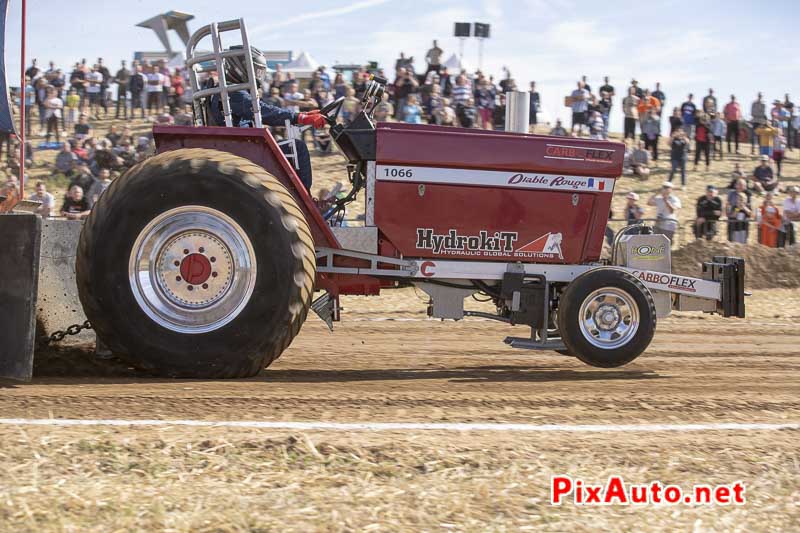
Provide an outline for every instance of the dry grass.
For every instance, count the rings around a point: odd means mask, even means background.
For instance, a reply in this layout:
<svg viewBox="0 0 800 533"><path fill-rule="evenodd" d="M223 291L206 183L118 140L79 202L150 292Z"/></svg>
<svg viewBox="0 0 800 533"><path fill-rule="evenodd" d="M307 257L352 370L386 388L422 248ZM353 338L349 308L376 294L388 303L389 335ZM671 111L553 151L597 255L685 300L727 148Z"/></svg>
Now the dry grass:
<svg viewBox="0 0 800 533"><path fill-rule="evenodd" d="M602 529L614 531L663 529L787 531L798 525L799 512L797 432L734 434L611 435L538 437L496 434L453 435L317 434L281 435L252 431L204 430L202 435L181 429L137 430L5 428L0 446L0 522L7 531L112 531L135 530L194 531L391 531L414 530L493 531ZM742 507L709 507L659 506L646 508L550 506L547 483L551 474L581 476L589 482L603 482L609 474L621 474L630 482L660 481L688 485L701 482L727 483L740 479L746 483L748 503Z"/></svg>

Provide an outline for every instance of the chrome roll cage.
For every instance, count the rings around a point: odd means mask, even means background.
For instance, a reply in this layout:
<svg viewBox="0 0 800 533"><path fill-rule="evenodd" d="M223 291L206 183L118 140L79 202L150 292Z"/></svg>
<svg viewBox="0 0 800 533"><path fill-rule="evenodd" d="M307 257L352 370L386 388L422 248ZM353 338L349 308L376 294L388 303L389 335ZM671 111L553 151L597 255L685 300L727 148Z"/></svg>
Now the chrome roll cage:
<svg viewBox="0 0 800 533"><path fill-rule="evenodd" d="M225 126L232 127L233 123L231 113L229 93L246 89L250 94L252 103L255 127L262 128L259 97L250 45L244 20L240 18L232 20L206 25L197 30L188 41L186 51L186 66L189 70L189 76L192 89L192 103L196 126L204 126L209 123L206 102L212 95L220 95L222 103ZM232 57L243 57L248 75L248 83L228 84L225 74L224 61ZM221 40L221 33L239 30L243 48L234 50L224 50ZM217 86L201 88L199 82L199 74L217 72L218 82ZM196 48L200 41L207 36L211 36L214 52L198 54Z"/></svg>

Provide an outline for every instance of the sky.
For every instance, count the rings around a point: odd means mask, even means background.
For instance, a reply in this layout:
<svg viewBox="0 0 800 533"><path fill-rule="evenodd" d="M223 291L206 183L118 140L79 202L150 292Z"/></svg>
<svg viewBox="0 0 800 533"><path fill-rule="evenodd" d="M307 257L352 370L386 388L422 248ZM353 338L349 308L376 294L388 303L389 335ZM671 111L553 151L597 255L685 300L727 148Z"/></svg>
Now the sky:
<svg viewBox="0 0 800 533"><path fill-rule="evenodd" d="M505 65L521 87L534 79L543 101L542 116L548 120L570 117L562 101L584 74L595 92L607 74L617 90L611 128L618 132L622 124L620 99L633 76L646 88L660 81L670 110L692 92L698 100L712 87L723 100L736 93L746 111L759 90L771 101L789 91L795 99L800 97L800 59L797 36L800 8L797 0L774 0L768 3L750 0L652 0L634 2L625 0L306 0L281 13L282 2L225 2L202 0L133 0L110 3L105 0L33 0L28 2L28 58L37 57L41 67L51 60L66 70L84 56L91 62L101 55L109 66L116 67L121 59L130 60L134 51L161 51L161 45L152 30L135 27L137 23L171 9L195 14L190 31L210 22L244 17L253 44L265 50L306 51L323 65L377 61L390 72L400 51L416 58L417 70L425 67L423 57L435 38L448 56L459 51L459 40L452 36L454 22L482 22L491 24L491 37L483 42L483 70L499 79ZM18 86L20 0L10 0L6 49L9 85ZM478 41L470 38L464 44L464 62L475 68L478 64ZM182 46L173 32L172 44L179 50Z"/></svg>

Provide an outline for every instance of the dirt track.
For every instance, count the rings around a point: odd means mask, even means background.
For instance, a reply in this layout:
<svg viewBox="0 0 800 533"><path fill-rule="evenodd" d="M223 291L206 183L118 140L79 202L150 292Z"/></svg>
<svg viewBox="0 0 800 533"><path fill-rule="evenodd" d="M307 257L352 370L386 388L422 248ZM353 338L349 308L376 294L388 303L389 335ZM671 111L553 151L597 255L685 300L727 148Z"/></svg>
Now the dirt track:
<svg viewBox="0 0 800 533"><path fill-rule="evenodd" d="M531 352L509 348L501 342L506 335L526 335L526 329L472 319L457 323L427 320L409 292L388 297L399 302L390 312L384 299L354 299L332 334L314 317L310 318L296 341L277 363L257 378L234 381L156 381L121 368L104 377L39 377L31 384L0 389L0 410L6 417L121 417L286 420L356 420L585 422L654 421L776 421L800 418L797 372L800 367L800 334L792 317L768 318L755 305L756 318L741 321L691 314L661 320L652 347L632 364L620 369L593 369L573 359L548 352ZM93 372L70 363L70 368L46 368L40 373L76 375Z"/></svg>
<svg viewBox="0 0 800 533"><path fill-rule="evenodd" d="M474 531L516 529L527 524L558 531L578 526L636 530L643 527L789 529L799 521L797 431L597 434L403 433L349 433L177 428L41 428L1 426L0 438L0 515L23 528L63 529L73 523L104 531L112 518L107 507L132 509L121 527L212 531L221 522L241 518L229 530L270 529L321 530L450 528ZM377 300L345 302L344 320L332 334L315 318L310 319L293 345L275 365L255 379L222 382L153 380L122 367L106 371L106 377L85 376L92 366L70 363L66 376L40 376L30 385L0 384L1 417L331 421L506 422L583 424L743 422L787 423L800 421L800 333L796 325L798 306L779 291L752 299L753 318L742 321L686 315L661 320L652 348L630 366L612 370L592 369L568 357L510 349L500 342L506 334L523 335L524 330L485 321L445 322L426 320L410 293ZM642 509L551 507L547 503L549 475L563 472L602 482L610 473L621 473L633 482L726 483L742 478L748 485L748 506L733 508ZM60 510L61 522L51 523L48 507L60 498L64 479L71 494L82 495L83 503ZM167 516L154 511L165 505L172 510ZM204 514L193 511L204 497ZM141 485L144 497L129 487Z"/></svg>

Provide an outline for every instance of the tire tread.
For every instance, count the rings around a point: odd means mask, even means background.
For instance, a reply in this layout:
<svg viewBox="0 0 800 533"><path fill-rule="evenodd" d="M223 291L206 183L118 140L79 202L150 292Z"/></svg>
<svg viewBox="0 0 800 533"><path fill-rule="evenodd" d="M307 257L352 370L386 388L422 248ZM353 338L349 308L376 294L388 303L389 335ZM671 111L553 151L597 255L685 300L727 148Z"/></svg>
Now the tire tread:
<svg viewBox="0 0 800 533"><path fill-rule="evenodd" d="M127 358L136 365L135 354L131 355L122 341L114 337L109 313L98 299L91 282L89 263L94 245L96 230L115 221L113 210L105 207L116 203L119 195L137 180L150 179L153 175L172 173L184 166L189 173L205 172L210 165L217 172L241 181L254 189L261 189L263 195L272 194L276 200L271 205L280 210L282 216L294 220L293 229L285 228L292 240L293 271L290 276L292 288L288 320L280 335L271 340L257 357L245 358L231 358L230 364L207 369L201 368L178 373L185 377L232 378L253 376L276 360L291 343L305 320L312 300L316 263L313 239L306 220L292 195L276 178L248 159L218 150L198 148L188 148L161 153L142 162L128 170L105 191L84 224L79 242L76 272L79 295L87 315L96 326L97 332L104 332L103 340L115 353L128 354Z"/></svg>

